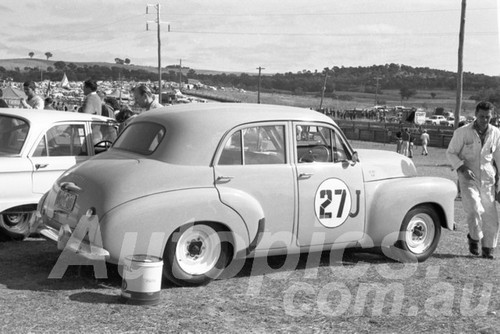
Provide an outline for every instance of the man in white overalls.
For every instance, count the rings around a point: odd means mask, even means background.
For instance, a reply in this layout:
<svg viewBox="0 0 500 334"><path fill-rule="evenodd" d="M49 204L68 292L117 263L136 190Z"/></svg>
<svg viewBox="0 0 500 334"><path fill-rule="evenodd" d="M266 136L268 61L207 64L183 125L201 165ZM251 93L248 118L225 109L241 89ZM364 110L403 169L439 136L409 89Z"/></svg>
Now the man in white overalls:
<svg viewBox="0 0 500 334"><path fill-rule="evenodd" d="M488 102L479 102L476 107L476 120L472 123L456 129L446 152L448 159L453 169L457 171L460 185L463 205L468 225L469 234L467 235L470 252L474 255L480 255L479 249L481 244L483 258L494 259L494 250L497 244L500 227L496 207L495 199L499 200L497 180L497 170L496 166L500 167L500 130L489 123L493 115L494 106Z"/></svg>

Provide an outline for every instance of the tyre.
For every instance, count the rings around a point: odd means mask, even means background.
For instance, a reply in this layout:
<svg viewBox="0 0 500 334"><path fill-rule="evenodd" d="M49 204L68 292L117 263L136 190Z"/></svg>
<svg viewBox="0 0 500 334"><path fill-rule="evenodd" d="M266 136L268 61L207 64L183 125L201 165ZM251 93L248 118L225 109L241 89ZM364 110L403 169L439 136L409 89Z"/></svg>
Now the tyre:
<svg viewBox="0 0 500 334"><path fill-rule="evenodd" d="M30 221L34 213L2 213L0 216L0 233L6 237L15 240L22 240L29 235L30 227Z"/></svg>
<svg viewBox="0 0 500 334"><path fill-rule="evenodd" d="M195 286L204 285L215 279L221 274L229 259L229 246L228 242L224 241L221 235L221 231L216 225L208 224L196 224L184 227L175 231L168 241L163 255L164 265L163 272L165 277L174 284L181 286Z"/></svg>
<svg viewBox="0 0 500 334"><path fill-rule="evenodd" d="M437 214L432 208L425 206L420 206L412 209L406 214L403 220L400 231L400 236L397 247L403 250L409 258L415 259L419 262L425 261L435 250L439 241L441 233L441 225Z"/></svg>

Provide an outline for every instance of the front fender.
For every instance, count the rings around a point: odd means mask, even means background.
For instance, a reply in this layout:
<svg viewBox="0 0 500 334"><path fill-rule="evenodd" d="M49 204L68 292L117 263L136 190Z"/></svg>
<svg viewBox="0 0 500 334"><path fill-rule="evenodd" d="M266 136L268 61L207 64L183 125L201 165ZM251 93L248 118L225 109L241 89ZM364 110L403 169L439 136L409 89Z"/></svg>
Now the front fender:
<svg viewBox="0 0 500 334"><path fill-rule="evenodd" d="M397 233L392 233L399 231L404 218L407 212L414 207L420 205L432 205L437 211L438 215L441 219L441 225L446 228L453 229L454 225L454 200L456 196L457 190L455 183L449 179L434 177L415 177L411 178L406 178L369 182L365 185L366 189L367 211L367 229L366 234L376 245L380 245L386 236L392 235L394 240L385 240L384 243L389 244L396 243Z"/></svg>
<svg viewBox="0 0 500 334"><path fill-rule="evenodd" d="M110 252L110 262L117 263L125 257L134 254L147 254L162 257L167 240L176 229L187 224L203 221L220 223L227 226L233 234L235 252L243 251L249 247L251 240L246 225L242 218L232 209L220 202L216 188L194 188L155 194L139 198L115 207L104 215L100 220L100 224L103 247Z"/></svg>

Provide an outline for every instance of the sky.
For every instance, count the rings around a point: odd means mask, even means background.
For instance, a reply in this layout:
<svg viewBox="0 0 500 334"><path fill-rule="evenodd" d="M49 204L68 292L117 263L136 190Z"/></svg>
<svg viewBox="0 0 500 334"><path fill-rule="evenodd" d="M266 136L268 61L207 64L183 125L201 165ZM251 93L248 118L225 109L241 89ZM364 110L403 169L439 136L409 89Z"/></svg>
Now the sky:
<svg viewBox="0 0 500 334"><path fill-rule="evenodd" d="M35 52L34 58L45 58L46 51L54 54L50 60L68 62L114 62L115 58L129 58L132 64L158 66L158 39L156 18L159 4L160 22L161 67L177 64L194 69L255 73L260 66L263 73L279 73L322 70L326 67L361 67L394 63L417 67L424 67L457 72L461 8L462 0L170 0L105 0L2 0L0 4L2 35L0 39L0 59L29 58L28 53ZM496 76L500 75L499 0L467 0L463 60L463 71Z"/></svg>

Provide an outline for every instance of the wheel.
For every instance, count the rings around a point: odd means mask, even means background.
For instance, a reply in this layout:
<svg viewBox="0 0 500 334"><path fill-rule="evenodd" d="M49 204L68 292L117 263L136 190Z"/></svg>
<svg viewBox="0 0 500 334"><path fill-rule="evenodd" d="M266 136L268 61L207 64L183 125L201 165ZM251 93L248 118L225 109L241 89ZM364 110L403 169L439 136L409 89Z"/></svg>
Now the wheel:
<svg viewBox="0 0 500 334"><path fill-rule="evenodd" d="M299 158L299 162L326 162L330 161L330 151L327 147L322 145L318 145L313 147Z"/></svg>
<svg viewBox="0 0 500 334"><path fill-rule="evenodd" d="M22 240L28 236L30 231L30 221L34 213L2 213L0 216L0 232L9 238L15 240Z"/></svg>
<svg viewBox="0 0 500 334"><path fill-rule="evenodd" d="M220 229L216 225L208 224L195 224L177 230L169 239L165 249L163 258L165 262L163 272L165 277L174 284L181 286L193 286L204 285L217 278L222 272L228 261L229 251L229 244L221 239Z"/></svg>
<svg viewBox="0 0 500 334"><path fill-rule="evenodd" d="M400 237L397 247L408 253L409 256L414 258L419 262L425 261L435 250L439 241L441 233L441 226L437 214L432 208L425 206L412 208L406 215L401 226Z"/></svg>

